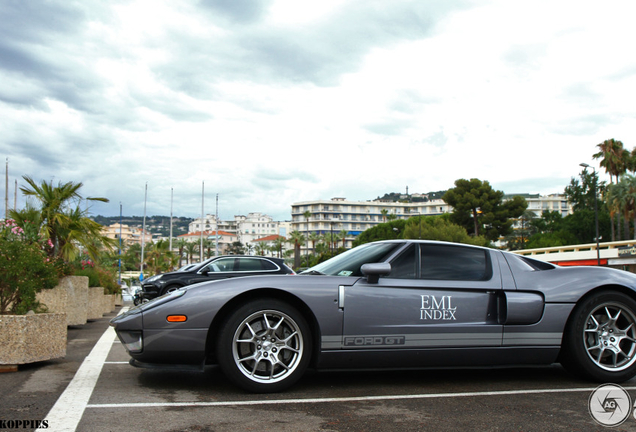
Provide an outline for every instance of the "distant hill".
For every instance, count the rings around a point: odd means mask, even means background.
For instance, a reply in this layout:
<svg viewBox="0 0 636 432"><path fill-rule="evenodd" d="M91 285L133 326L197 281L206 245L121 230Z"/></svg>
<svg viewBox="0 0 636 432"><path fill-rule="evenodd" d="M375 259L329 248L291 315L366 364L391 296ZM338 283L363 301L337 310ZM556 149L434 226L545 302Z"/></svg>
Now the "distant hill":
<svg viewBox="0 0 636 432"><path fill-rule="evenodd" d="M393 202L426 202L437 199L441 199L446 192L447 191L436 191L438 192L419 193L406 195L406 194L397 192L385 193L383 197L378 196L376 200L386 201Z"/></svg>
<svg viewBox="0 0 636 432"><path fill-rule="evenodd" d="M170 216L151 216L146 218L146 229L153 234L163 237L168 237L170 232ZM193 221L193 218L181 217L173 217L172 223L173 225L173 236L177 236L188 232L189 223ZM108 226L114 224L119 224L120 220L120 216L110 216L108 217L99 215L90 218L102 225ZM121 220L122 224L135 227L143 227L143 216L123 216Z"/></svg>

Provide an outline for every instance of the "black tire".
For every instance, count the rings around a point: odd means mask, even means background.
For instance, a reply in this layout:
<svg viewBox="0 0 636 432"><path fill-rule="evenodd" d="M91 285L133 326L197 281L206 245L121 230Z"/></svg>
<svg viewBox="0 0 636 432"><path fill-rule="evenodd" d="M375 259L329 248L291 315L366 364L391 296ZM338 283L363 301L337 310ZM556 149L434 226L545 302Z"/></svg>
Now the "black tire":
<svg viewBox="0 0 636 432"><path fill-rule="evenodd" d="M217 342L216 352L219 365L227 377L237 385L250 392L263 393L281 391L293 385L304 373L311 359L312 349L311 333L306 320L296 309L284 302L273 299L261 299L252 301L240 307L230 314L221 326Z"/></svg>
<svg viewBox="0 0 636 432"><path fill-rule="evenodd" d="M636 302L630 297L622 293L614 291L605 291L596 293L580 302L575 308L566 329L563 342L561 363L571 372L584 378L603 383L611 382L618 383L628 380L636 375Z"/></svg>

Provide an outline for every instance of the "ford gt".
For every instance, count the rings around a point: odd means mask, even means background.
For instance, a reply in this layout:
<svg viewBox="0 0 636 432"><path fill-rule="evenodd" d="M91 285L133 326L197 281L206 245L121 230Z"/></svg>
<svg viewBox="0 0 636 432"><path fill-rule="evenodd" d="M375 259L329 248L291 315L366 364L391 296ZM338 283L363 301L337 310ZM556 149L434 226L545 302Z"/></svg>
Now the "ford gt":
<svg viewBox="0 0 636 432"><path fill-rule="evenodd" d="M183 365L203 369L206 364L217 364L231 381L250 392L278 392L294 384L308 368L316 370L343 369L424 368L552 364L558 362L575 375L599 382L621 382L636 376L636 276L626 271L599 267L562 267L504 251L452 243L409 240L393 240L364 244L294 276L251 276L195 284L172 291L110 320L135 366L152 367Z"/></svg>

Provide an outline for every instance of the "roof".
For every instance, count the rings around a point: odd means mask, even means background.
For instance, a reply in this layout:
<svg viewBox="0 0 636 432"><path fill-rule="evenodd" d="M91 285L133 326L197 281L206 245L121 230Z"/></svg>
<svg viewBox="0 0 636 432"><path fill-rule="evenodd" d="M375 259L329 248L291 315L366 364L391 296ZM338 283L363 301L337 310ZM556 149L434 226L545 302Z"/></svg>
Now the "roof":
<svg viewBox="0 0 636 432"><path fill-rule="evenodd" d="M285 239L285 237L280 235L270 235L268 236L253 240L253 242L263 242L274 241L278 239L279 238Z"/></svg>
<svg viewBox="0 0 636 432"><path fill-rule="evenodd" d="M203 231L203 233L199 232L196 232L188 233L177 236L178 238L182 238L201 237L201 235L209 237L217 235L217 231ZM219 230L218 233L219 236L236 236L236 234L230 233L223 231Z"/></svg>

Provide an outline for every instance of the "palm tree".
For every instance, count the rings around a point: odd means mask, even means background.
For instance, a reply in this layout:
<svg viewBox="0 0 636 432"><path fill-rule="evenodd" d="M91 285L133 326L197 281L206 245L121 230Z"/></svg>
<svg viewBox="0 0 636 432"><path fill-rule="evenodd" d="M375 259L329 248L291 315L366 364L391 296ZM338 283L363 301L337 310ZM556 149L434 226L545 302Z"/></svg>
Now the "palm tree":
<svg viewBox="0 0 636 432"><path fill-rule="evenodd" d="M386 209L382 209L381 211L383 222L386 222L387 220L388 210Z"/></svg>
<svg viewBox="0 0 636 432"><path fill-rule="evenodd" d="M342 247L345 248L346 248L346 238L348 235L349 234L348 231L343 229L339 233L339 235L342 240Z"/></svg>
<svg viewBox="0 0 636 432"><path fill-rule="evenodd" d="M630 239L630 220L636 220L636 176L630 174L626 174L621 177L619 182L610 186L608 206L611 205L614 212L622 215L624 220L624 240ZM635 226L634 224L636 237L636 223Z"/></svg>
<svg viewBox="0 0 636 432"><path fill-rule="evenodd" d="M102 226L98 223L85 216L85 212L78 207L74 209L57 216L56 233L58 250L56 256L64 258L68 262L73 261L80 251L78 245L96 262L103 246L111 250L117 247L117 241L106 237L101 233Z"/></svg>
<svg viewBox="0 0 636 432"><path fill-rule="evenodd" d="M283 254L283 250L284 244L287 241L281 236L279 237L278 237L272 242L272 246L271 247L273 252L276 252L278 258L282 258Z"/></svg>
<svg viewBox="0 0 636 432"><path fill-rule="evenodd" d="M198 245L194 242L187 242L186 246L185 247L185 251L188 258L187 262L188 264L192 264L194 254L198 251Z"/></svg>
<svg viewBox="0 0 636 432"><path fill-rule="evenodd" d="M155 243L151 244L145 255L145 263L150 273L155 274L166 272L173 266L176 261L176 258L172 251L169 250L169 240L160 240Z"/></svg>
<svg viewBox="0 0 636 432"><path fill-rule="evenodd" d="M264 242L262 241L261 241L257 243L254 248L254 253L255 251L256 255L261 255L261 256L265 255L267 248Z"/></svg>
<svg viewBox="0 0 636 432"><path fill-rule="evenodd" d="M321 239L321 235L316 232L313 232L309 234L308 241L310 241L312 245L312 250L315 256L315 253L316 243L320 241Z"/></svg>
<svg viewBox="0 0 636 432"><path fill-rule="evenodd" d="M303 214L306 220L306 230L305 237L309 239L309 220L312 214L310 210L306 210ZM307 246L306 251L305 259L306 257L307 268L309 265L309 255L308 257L309 252L309 248Z"/></svg>
<svg viewBox="0 0 636 432"><path fill-rule="evenodd" d="M178 268L182 268L182 262L185 249L188 243L184 238L178 238L175 244L176 248L177 246L178 254Z"/></svg>
<svg viewBox="0 0 636 432"><path fill-rule="evenodd" d="M62 247L70 242L66 239L61 238L61 232L63 224L70 225L70 221L64 221L65 215L71 218L76 218L75 222L82 222L80 225L76 224L74 228L83 229L91 229L90 224L77 220L78 214L77 209L72 210L74 204L79 208L79 203L83 198L78 191L84 185L81 183L68 182L63 184L59 181L58 186L54 187L43 180L39 186L30 176L23 176L24 179L30 187L21 187L20 189L25 196L32 196L40 202L40 211L45 229L44 233L51 242L53 246L52 250L49 252L49 256L62 256ZM89 197L85 200L93 201L110 202L105 198ZM87 231L86 235L92 234Z"/></svg>
<svg viewBox="0 0 636 432"><path fill-rule="evenodd" d="M630 153L623 148L623 143L612 138L597 145L600 151L593 155L593 159L601 159L600 166L604 168L610 177L610 183L613 183L612 177L616 178L617 182L620 175L624 173L629 165Z"/></svg>
<svg viewBox="0 0 636 432"><path fill-rule="evenodd" d="M610 177L610 184L613 184L613 176L618 181L620 175L624 174L628 168L633 168L634 162L629 151L623 148L623 143L612 138L604 141L596 146L601 150L593 155L593 159L601 159L600 166L604 168ZM612 216L611 220L612 240L615 240L614 219ZM614 212L617 218L621 217L621 212ZM620 234L620 221L618 218L618 231Z"/></svg>
<svg viewBox="0 0 636 432"><path fill-rule="evenodd" d="M298 269L300 266L300 247L305 243L305 239L302 233L298 231L294 231L290 233L290 237L286 241L294 245L294 269Z"/></svg>

